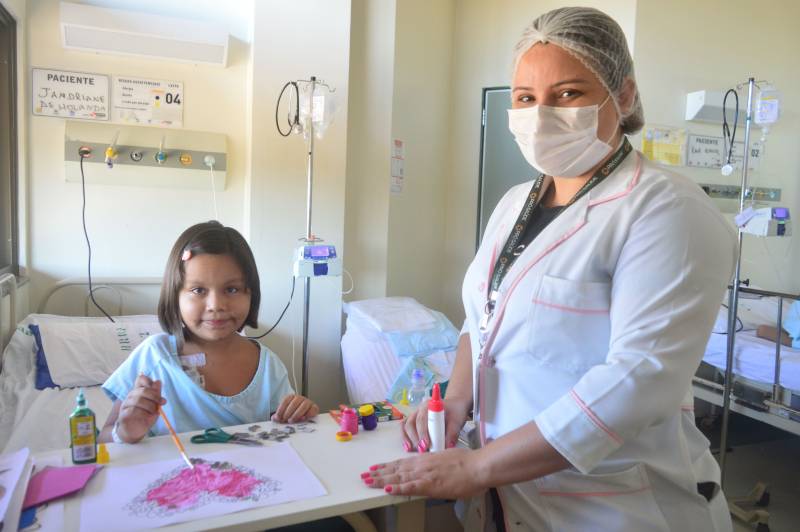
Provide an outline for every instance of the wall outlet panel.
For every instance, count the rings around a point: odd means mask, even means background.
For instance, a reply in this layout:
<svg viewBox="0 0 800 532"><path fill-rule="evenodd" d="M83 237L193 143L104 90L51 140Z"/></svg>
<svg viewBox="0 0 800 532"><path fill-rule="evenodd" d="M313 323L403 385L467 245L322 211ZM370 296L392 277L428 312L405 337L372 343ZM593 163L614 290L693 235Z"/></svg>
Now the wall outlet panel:
<svg viewBox="0 0 800 532"><path fill-rule="evenodd" d="M91 148L91 155L82 161L86 184L118 185L173 188L210 189L212 185L211 170L204 162L207 155L214 157L214 184L217 191L224 190L227 177L227 142L224 134L169 129L67 121L65 127L64 159L65 165L65 181L70 182L81 182L80 161L78 149L85 146ZM105 162L105 150L117 136L115 147L117 154L112 169ZM154 159L162 140L166 158L161 165Z"/></svg>
<svg viewBox="0 0 800 532"><path fill-rule="evenodd" d="M700 186L711 198L739 200L741 192L741 186L735 185L727 185L705 184L700 183ZM748 187L745 196L746 201L753 199L756 201L767 202L779 202L781 199L781 188L759 187Z"/></svg>

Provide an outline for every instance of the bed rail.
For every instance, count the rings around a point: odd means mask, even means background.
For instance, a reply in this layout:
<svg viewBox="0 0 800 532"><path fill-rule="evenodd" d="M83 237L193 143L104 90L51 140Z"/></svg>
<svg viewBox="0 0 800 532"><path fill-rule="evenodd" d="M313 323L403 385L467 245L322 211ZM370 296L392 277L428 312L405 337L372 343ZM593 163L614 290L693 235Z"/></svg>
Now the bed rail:
<svg viewBox="0 0 800 532"><path fill-rule="evenodd" d="M16 326L17 279L12 273L6 273L0 276L0 301L8 294L9 300L8 329L2 327L3 318L2 315L2 304L0 303L0 349L4 350L14 331Z"/></svg>
<svg viewBox="0 0 800 532"><path fill-rule="evenodd" d="M138 285L153 286L160 286L163 278L157 277L92 277L92 292L104 289L110 289L117 293L118 299L118 315L122 311L122 298L121 293L114 287L123 286L134 286ZM72 286L88 286L88 278L84 277L74 277L61 280L54 284L45 294L42 299L38 308L38 313L44 313L51 297L60 290ZM88 303L85 302L85 312L88 312Z"/></svg>

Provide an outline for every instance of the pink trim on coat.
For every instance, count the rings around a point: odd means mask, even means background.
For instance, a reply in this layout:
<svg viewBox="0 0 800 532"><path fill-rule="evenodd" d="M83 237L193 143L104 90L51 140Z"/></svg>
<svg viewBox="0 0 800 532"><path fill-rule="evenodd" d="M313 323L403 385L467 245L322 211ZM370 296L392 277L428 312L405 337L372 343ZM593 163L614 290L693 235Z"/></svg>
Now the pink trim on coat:
<svg viewBox="0 0 800 532"><path fill-rule="evenodd" d="M596 426L605 432L615 441L621 445L624 443L623 439L602 422L598 416L593 412L577 394L574 389L570 390L570 394L579 406L592 421Z"/></svg>
<svg viewBox="0 0 800 532"><path fill-rule="evenodd" d="M634 494L646 491L651 490L651 486L645 486L645 487L628 490L612 492L570 492L548 491L539 491L538 494L544 496L580 497L606 497L626 495Z"/></svg>
<svg viewBox="0 0 800 532"><path fill-rule="evenodd" d="M629 194L638 182L641 173L642 161L641 157L637 154L637 164L633 178L627 186L626 189L618 193L605 198L601 198L593 202L589 201L589 207L591 207L614 200Z"/></svg>
<svg viewBox="0 0 800 532"><path fill-rule="evenodd" d="M531 301L536 304L568 312L580 314L608 314L610 309L584 309L572 307L545 302L536 298Z"/></svg>

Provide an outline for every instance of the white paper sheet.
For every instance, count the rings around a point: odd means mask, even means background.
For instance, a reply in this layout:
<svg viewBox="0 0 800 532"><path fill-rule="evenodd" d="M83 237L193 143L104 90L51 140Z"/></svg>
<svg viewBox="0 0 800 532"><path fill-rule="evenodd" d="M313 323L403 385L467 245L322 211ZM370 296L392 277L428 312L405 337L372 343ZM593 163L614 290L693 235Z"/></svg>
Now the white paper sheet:
<svg viewBox="0 0 800 532"><path fill-rule="evenodd" d="M0 529L9 530L17 530L23 501L32 467L29 449L25 448L17 452L0 456Z"/></svg>
<svg viewBox="0 0 800 532"><path fill-rule="evenodd" d="M139 530L222 515L249 509L312 498L325 495L326 491L288 442L264 447L240 447L231 445L231 449L205 455L193 455L193 460L201 459L192 472L180 459L129 466L108 466L98 472L82 494L80 532L107 530L112 522L116 531Z"/></svg>

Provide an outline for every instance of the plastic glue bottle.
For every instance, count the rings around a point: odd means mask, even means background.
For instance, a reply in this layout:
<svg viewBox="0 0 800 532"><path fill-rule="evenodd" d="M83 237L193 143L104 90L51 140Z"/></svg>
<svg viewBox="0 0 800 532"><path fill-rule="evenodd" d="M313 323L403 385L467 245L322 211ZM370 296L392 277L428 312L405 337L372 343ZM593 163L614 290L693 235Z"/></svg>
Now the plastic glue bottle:
<svg viewBox="0 0 800 532"><path fill-rule="evenodd" d="M82 387L77 395L77 406L69 418L70 438L72 459L73 463L78 464L95 463L97 460L97 437L95 415L92 410L88 408Z"/></svg>
<svg viewBox="0 0 800 532"><path fill-rule="evenodd" d="M413 407L417 407L423 402L427 395L424 370L417 368L412 373L411 381L412 385L408 393L408 404Z"/></svg>
<svg viewBox="0 0 800 532"><path fill-rule="evenodd" d="M428 431L431 443L430 451L433 452L443 451L445 447L445 418L444 405L441 396L439 383L433 384L432 396L428 404Z"/></svg>

